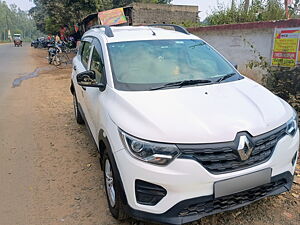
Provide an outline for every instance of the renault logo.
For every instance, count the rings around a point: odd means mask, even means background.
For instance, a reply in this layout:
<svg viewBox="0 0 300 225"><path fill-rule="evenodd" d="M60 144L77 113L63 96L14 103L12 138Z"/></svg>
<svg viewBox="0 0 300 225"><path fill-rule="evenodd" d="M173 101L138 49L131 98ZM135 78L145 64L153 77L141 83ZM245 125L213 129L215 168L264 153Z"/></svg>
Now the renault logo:
<svg viewBox="0 0 300 225"><path fill-rule="evenodd" d="M246 136L240 136L240 138L238 148L237 150L241 160L243 161L247 160L250 156L254 148L254 146L249 140Z"/></svg>

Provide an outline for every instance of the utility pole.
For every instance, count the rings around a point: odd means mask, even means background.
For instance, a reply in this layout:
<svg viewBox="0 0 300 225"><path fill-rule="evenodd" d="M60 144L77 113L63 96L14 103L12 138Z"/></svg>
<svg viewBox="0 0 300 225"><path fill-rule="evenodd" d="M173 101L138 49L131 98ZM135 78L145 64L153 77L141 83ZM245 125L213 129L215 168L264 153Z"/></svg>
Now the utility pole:
<svg viewBox="0 0 300 225"><path fill-rule="evenodd" d="M5 15L6 19L6 29L4 35L4 40L6 40L8 39L8 24L7 11L6 13L6 17ZM6 38L6 32L7 34L7 39Z"/></svg>
<svg viewBox="0 0 300 225"><path fill-rule="evenodd" d="M8 20L7 10L6 12L6 32L4 33L7 33L7 38L4 39L7 40L8 40L9 36L8 35L9 29L10 31Z"/></svg>

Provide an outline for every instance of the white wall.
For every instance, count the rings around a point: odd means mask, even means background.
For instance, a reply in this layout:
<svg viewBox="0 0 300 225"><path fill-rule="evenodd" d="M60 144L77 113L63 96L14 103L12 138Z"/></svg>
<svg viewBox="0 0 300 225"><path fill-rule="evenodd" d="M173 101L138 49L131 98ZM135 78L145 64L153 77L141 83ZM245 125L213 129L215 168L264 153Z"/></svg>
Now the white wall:
<svg viewBox="0 0 300 225"><path fill-rule="evenodd" d="M270 64L271 59L273 44L274 28L266 28L262 29L247 29L221 30L217 30L201 31L193 33L198 36L207 42L215 48L222 54L230 61L238 65L239 71L252 78L256 79L260 79L263 71L258 69L251 70L245 66L252 60L259 60L259 55L264 56Z"/></svg>

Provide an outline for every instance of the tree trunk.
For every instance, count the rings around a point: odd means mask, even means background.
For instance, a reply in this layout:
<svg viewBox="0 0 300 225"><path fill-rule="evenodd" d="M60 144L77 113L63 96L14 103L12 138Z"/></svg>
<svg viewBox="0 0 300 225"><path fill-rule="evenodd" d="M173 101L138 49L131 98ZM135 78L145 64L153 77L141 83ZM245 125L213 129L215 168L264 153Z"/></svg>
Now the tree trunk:
<svg viewBox="0 0 300 225"><path fill-rule="evenodd" d="M231 10L233 10L237 7L236 6L235 2L236 4L235 0L232 0L231 3Z"/></svg>
<svg viewBox="0 0 300 225"><path fill-rule="evenodd" d="M244 0L244 11L247 12L248 12L250 3L250 0Z"/></svg>

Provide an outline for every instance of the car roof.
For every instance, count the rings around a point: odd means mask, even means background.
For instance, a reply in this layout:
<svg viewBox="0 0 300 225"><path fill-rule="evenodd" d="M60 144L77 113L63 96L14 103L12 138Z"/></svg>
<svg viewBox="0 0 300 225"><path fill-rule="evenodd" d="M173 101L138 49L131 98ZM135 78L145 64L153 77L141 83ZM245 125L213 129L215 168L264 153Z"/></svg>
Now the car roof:
<svg viewBox="0 0 300 225"><path fill-rule="evenodd" d="M108 37L110 36L105 35L105 29L104 27L100 28L93 28L85 33L83 37L83 38L87 36L96 36L103 35L105 36L108 43L115 42L133 41L144 40L149 40L172 39L200 39L196 36L191 34L187 34L180 32L168 29L158 28L159 27L139 26L123 26L119 27L110 27L111 30L113 34L113 37Z"/></svg>

